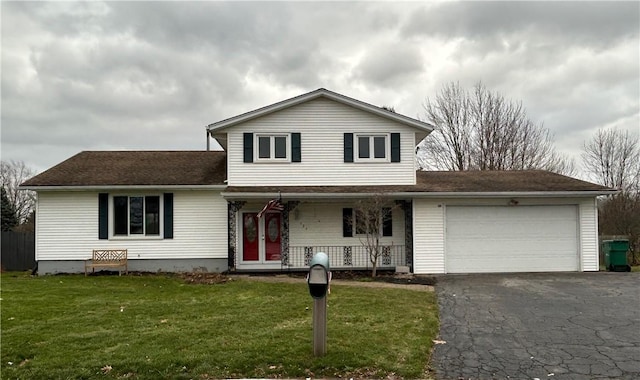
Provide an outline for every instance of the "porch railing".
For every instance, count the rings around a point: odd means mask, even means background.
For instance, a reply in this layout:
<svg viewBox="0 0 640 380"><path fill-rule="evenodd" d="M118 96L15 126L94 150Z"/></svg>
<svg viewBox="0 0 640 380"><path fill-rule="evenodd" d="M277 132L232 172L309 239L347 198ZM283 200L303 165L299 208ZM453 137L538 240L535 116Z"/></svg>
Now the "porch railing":
<svg viewBox="0 0 640 380"><path fill-rule="evenodd" d="M290 246L288 255L282 258L282 265L284 268L295 269L308 268L314 254L318 252L325 252L329 257L331 269L356 270L371 269L372 265L367 247L360 245L355 246ZM382 245L380 248L380 253L377 260L377 267L380 269L388 269L407 265L404 250L404 246L398 245Z"/></svg>

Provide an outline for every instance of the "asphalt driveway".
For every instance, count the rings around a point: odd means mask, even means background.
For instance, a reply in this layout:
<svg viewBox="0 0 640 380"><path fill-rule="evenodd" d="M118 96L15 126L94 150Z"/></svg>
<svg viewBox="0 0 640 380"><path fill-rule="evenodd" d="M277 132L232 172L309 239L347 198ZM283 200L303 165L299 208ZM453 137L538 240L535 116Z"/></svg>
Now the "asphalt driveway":
<svg viewBox="0 0 640 380"><path fill-rule="evenodd" d="M552 274L466 275L451 275L440 277L436 286L440 310L440 340L447 343L436 344L432 359L438 379L607 379L640 379L640 273L557 273Z"/></svg>

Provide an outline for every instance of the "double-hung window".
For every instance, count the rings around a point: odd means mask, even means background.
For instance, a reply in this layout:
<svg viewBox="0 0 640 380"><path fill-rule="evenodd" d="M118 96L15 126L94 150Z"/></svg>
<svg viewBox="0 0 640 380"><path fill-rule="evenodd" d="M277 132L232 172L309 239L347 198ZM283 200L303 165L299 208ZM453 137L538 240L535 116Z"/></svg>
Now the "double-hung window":
<svg viewBox="0 0 640 380"><path fill-rule="evenodd" d="M356 208L355 213L355 231L356 235L360 235L369 234L377 235L382 226L381 215L375 212L370 212L368 213Z"/></svg>
<svg viewBox="0 0 640 380"><path fill-rule="evenodd" d="M372 161L389 162L390 155L389 140L389 134L356 134L355 155L356 161Z"/></svg>
<svg viewBox="0 0 640 380"><path fill-rule="evenodd" d="M256 152L256 161L278 161L289 162L291 154L290 151L289 134L256 134L256 143L257 147Z"/></svg>
<svg viewBox="0 0 640 380"><path fill-rule="evenodd" d="M343 237L351 237L360 235L381 236L393 236L393 213L391 207L382 207L378 209L343 208Z"/></svg>
<svg viewBox="0 0 640 380"><path fill-rule="evenodd" d="M160 236L160 196L155 195L153 196L113 196L113 210L114 236Z"/></svg>

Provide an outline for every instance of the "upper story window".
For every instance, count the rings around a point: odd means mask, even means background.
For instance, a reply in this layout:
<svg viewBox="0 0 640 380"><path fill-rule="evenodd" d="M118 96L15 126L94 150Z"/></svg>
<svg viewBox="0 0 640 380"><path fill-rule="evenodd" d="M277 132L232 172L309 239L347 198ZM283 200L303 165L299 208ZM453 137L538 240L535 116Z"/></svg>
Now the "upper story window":
<svg viewBox="0 0 640 380"><path fill-rule="evenodd" d="M259 161L266 160L289 161L290 153L289 135L263 135L259 134L256 135L257 155L256 160Z"/></svg>
<svg viewBox="0 0 640 380"><path fill-rule="evenodd" d="M113 196L113 225L114 236L160 236L160 196L155 195L153 196Z"/></svg>
<svg viewBox="0 0 640 380"><path fill-rule="evenodd" d="M390 162L392 163L401 162L401 144L400 133L344 133L344 163L361 162Z"/></svg>
<svg viewBox="0 0 640 380"><path fill-rule="evenodd" d="M356 150L355 155L356 161L374 161L389 162L389 134L357 134L356 139L357 143L355 145Z"/></svg>
<svg viewBox="0 0 640 380"><path fill-rule="evenodd" d="M301 133L297 132L285 133L260 133L256 134L246 131L243 135L243 162L246 163L260 162L264 163L273 162L297 163L302 161L301 137Z"/></svg>

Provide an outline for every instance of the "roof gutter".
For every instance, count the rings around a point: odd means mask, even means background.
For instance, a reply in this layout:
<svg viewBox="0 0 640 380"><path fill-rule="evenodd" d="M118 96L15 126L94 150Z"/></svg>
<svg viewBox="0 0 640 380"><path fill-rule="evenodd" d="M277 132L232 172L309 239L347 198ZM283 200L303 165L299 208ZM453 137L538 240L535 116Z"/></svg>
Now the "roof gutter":
<svg viewBox="0 0 640 380"><path fill-rule="evenodd" d="M614 190L610 191L561 191L553 192L549 191L539 192L372 192L350 193L328 193L264 192L259 193L255 192L220 192L225 199L233 200L275 198L282 197L300 199L352 199L377 196L382 196L388 198L493 198L519 197L523 198L584 197L593 197L605 195L612 195L618 192Z"/></svg>
<svg viewBox="0 0 640 380"><path fill-rule="evenodd" d="M149 190L153 189L156 190L160 189L173 190L223 190L227 188L227 185L110 185L82 186L76 185L78 186L19 186L19 190L46 191L79 191L102 190Z"/></svg>

